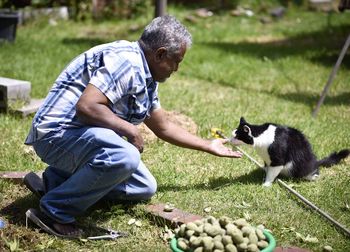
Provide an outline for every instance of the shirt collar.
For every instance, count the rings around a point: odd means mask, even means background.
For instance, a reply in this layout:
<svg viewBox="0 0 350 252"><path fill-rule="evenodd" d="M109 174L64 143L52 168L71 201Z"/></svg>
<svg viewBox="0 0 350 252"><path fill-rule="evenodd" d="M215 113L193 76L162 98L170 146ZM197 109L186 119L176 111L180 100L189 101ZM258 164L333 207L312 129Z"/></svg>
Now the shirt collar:
<svg viewBox="0 0 350 252"><path fill-rule="evenodd" d="M148 65L144 52L140 45L138 41L136 41L136 44L139 49L141 56L141 58L143 62L144 71L146 76L147 82L147 83L154 82Z"/></svg>

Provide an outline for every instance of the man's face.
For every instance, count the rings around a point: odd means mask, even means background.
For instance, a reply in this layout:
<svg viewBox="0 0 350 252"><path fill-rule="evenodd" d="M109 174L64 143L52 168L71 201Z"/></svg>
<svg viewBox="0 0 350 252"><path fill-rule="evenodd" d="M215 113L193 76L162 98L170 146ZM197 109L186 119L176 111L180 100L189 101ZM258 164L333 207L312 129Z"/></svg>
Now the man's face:
<svg viewBox="0 0 350 252"><path fill-rule="evenodd" d="M169 78L172 73L177 71L180 63L183 59L186 52L186 47L184 46L183 45L179 53L173 55L169 55L169 52L164 47L158 48L153 54L152 52L151 60L149 60L149 65L152 76L154 80L159 82L163 82L168 78Z"/></svg>

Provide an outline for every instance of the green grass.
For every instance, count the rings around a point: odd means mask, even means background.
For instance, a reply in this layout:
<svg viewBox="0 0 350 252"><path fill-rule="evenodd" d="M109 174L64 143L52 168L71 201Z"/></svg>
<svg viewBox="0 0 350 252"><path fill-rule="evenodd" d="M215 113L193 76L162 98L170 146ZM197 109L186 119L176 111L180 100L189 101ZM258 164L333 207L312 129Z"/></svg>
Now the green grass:
<svg viewBox="0 0 350 252"><path fill-rule="evenodd" d="M300 129L309 137L316 155L320 158L336 150L350 147L349 132L350 125L349 52L345 57L317 118L312 118L311 113L335 63L350 29L350 13L326 14L290 9L283 19L264 25L259 22L260 14L250 18L243 17L235 18L226 13L192 23L184 19L190 10L171 7L169 12L178 16L186 24L193 35L194 42L178 72L168 81L160 86L161 105L167 110L180 112L192 118L198 126L198 135L210 139L210 128L221 127L228 136L243 115L251 123L274 122L289 125ZM147 143L143 159L158 181L158 191L151 203L170 202L187 212L205 215L204 208L211 207L210 214L218 217L226 215L236 218L249 215L253 224L263 224L273 232L279 246L296 246L320 252L324 245L331 245L335 251L350 251L349 239L322 217L306 207L297 199L276 183L270 188L262 188L261 183L264 175L248 158L234 159L219 158L200 152L179 148L158 140ZM26 80L32 83L32 97L44 98L58 74L73 57L94 45L118 39L136 40L151 17L151 13L145 17L136 20L95 23L59 22L57 26L48 26L46 22L37 22L19 27L15 44L0 44L0 76ZM98 241L94 242L61 240L25 227L24 212L30 207L38 207L38 202L24 187L0 180L0 215L10 224L0 231L0 250L10 250L10 246L27 251L168 251L168 244L161 238L164 233L164 226L157 226L143 213L144 204L133 207L105 205L91 209L80 221L102 225L129 232L131 236L114 241ZM344 225L350 228L350 188L350 164L347 160L331 169L322 169L319 182L288 181L300 193ZM33 153L27 151L23 143L30 127L31 117L23 119L12 115L0 114L0 171L40 171L46 167ZM318 243L305 242L297 238L297 232L305 236L318 237ZM141 228L126 224L132 217L142 221ZM135 24L142 28L134 32L128 29ZM258 158L250 148L243 148L251 155Z"/></svg>

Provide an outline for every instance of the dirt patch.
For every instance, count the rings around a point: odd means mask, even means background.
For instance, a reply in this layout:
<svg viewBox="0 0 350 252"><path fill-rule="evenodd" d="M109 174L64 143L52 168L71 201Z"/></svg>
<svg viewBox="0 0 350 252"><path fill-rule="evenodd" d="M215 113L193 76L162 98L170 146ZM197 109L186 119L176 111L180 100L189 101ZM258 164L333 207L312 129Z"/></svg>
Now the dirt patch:
<svg viewBox="0 0 350 252"><path fill-rule="evenodd" d="M194 121L189 117L178 112L174 111L167 111L166 114L168 120L185 129L191 133L193 134L197 134L198 127ZM143 123L138 126L140 130L145 142L149 142L153 141L157 138L153 132L144 124Z"/></svg>

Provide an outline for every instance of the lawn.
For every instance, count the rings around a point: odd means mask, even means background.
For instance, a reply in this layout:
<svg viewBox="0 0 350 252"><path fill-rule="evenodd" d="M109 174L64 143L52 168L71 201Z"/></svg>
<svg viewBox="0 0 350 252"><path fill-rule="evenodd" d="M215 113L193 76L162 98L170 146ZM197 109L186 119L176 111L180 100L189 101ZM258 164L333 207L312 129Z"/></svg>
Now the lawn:
<svg viewBox="0 0 350 252"><path fill-rule="evenodd" d="M193 36L193 44L176 74L160 87L161 104L165 109L185 115L193 120L198 127L197 134L205 138L211 138L210 129L219 126L227 136L237 125L242 115L251 123L273 122L288 125L302 130L312 143L315 154L321 158L336 150L350 147L349 129L350 125L350 61L347 53L317 117L313 118L311 113L330 74L348 34L350 26L350 13L332 13L312 12L299 9L289 9L282 19L263 24L259 20L262 14L258 13L252 17L233 17L228 12L216 13L211 17L191 22L186 19L192 10L170 5L169 13L175 15L186 24ZM158 191L150 203L163 203L168 202L185 211L200 215L229 216L233 218L246 217L254 225L262 224L273 232L279 246L296 246L320 252L325 245L330 245L334 251L350 251L350 239L318 214L308 208L277 183L268 189L261 186L264 175L248 158L236 159L219 158L204 153L176 147L158 140L150 140L146 145L142 159L157 179ZM0 180L0 215L8 225L0 231L0 251L169 251L169 247L165 238L167 227L154 224L143 211L144 204L133 206L111 205L105 204L94 207L84 216L78 219L84 224L95 224L129 232L129 237L111 241L75 241L59 239L40 232L31 224L27 230L25 223L25 212L29 207L38 207L38 200L23 186ZM0 44L0 76L31 81L32 85L31 97L44 98L58 74L73 57L94 45L118 39L137 40L143 28L153 16L151 12L146 16L132 20L107 21L98 23L65 21L53 26L42 20L19 27L15 44ZM284 180L305 197L345 226L350 227L350 159L329 169L322 169L320 179L316 182ZM29 130L32 117L22 118L9 114L0 114L0 171L42 171L46 165L22 144ZM250 148L243 147L251 156L260 159ZM138 220L142 225L129 225L130 218ZM310 241L304 237L318 238Z"/></svg>

